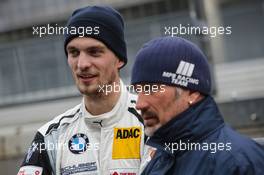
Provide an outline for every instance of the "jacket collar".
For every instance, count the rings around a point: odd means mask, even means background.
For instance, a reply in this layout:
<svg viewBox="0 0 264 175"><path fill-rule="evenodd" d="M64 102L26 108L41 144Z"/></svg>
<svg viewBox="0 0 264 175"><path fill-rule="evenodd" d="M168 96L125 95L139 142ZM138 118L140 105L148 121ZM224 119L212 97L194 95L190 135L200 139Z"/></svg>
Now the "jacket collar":
<svg viewBox="0 0 264 175"><path fill-rule="evenodd" d="M223 126L224 122L219 110L215 102L211 96L207 96L202 100L185 111L164 125L155 132L153 136L148 139L147 144L157 148L163 149L171 154L171 150L165 149L168 144L176 143L179 144L180 142L191 143L196 143L205 137L209 135L219 128ZM172 151L175 153L180 152L176 150Z"/></svg>

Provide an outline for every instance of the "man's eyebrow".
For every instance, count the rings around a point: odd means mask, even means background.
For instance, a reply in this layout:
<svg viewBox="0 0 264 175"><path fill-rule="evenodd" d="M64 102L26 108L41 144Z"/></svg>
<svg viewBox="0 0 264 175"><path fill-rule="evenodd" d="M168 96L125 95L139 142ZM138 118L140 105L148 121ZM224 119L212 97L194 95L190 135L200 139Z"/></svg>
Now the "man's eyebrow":
<svg viewBox="0 0 264 175"><path fill-rule="evenodd" d="M72 46L68 46L67 45L66 50L72 50L77 48L73 46Z"/></svg>
<svg viewBox="0 0 264 175"><path fill-rule="evenodd" d="M106 46L100 45L92 45L94 46L89 46L85 48L85 50L98 49L102 49L102 50L106 49ZM67 46L66 50L67 49L68 50L79 49L77 47L73 46Z"/></svg>
<svg viewBox="0 0 264 175"><path fill-rule="evenodd" d="M87 50L94 49L99 49L103 50L107 48L106 47L102 45L93 45L95 46L91 46L86 48Z"/></svg>

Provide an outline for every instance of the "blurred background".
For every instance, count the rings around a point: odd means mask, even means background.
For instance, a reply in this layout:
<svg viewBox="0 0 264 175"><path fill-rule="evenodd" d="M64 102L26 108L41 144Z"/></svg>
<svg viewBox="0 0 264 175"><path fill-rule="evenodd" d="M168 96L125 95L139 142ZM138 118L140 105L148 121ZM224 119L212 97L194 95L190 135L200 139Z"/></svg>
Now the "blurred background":
<svg viewBox="0 0 264 175"><path fill-rule="evenodd" d="M219 35L212 37L205 35L180 35L191 40L200 46L207 55L213 71L214 81L214 95L227 123L240 132L254 138L264 137L264 21L264 0L135 0L131 1L121 0L77 0L73 1L67 0L0 0L0 175L7 175L16 174L23 157L29 146L38 128L42 125L67 109L79 104L81 100L81 96L75 86L69 70L63 48L63 35L46 35L41 37L34 35L32 27L52 25L63 26L74 9L90 5L100 5L105 4L113 6L123 15L126 25L125 33L128 51L128 64L121 72L124 81L129 85L131 68L136 53L143 43L157 36L165 36L165 26L189 26L231 26L232 33L228 35Z"/></svg>

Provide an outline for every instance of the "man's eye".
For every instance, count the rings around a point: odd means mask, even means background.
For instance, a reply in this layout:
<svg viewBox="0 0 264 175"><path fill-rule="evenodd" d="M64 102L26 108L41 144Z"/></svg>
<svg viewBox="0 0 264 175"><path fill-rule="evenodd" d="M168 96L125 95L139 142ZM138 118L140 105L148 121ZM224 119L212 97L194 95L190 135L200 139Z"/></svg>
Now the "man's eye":
<svg viewBox="0 0 264 175"><path fill-rule="evenodd" d="M89 52L90 55L94 57L98 57L102 55L101 54L104 52L100 49L90 49Z"/></svg>
<svg viewBox="0 0 264 175"><path fill-rule="evenodd" d="M151 85L146 85L144 86L144 90L145 94L154 94L161 91L161 87L159 85L153 84L149 84Z"/></svg>
<svg viewBox="0 0 264 175"><path fill-rule="evenodd" d="M69 53L72 57L75 57L79 55L79 51L77 50L70 50Z"/></svg>

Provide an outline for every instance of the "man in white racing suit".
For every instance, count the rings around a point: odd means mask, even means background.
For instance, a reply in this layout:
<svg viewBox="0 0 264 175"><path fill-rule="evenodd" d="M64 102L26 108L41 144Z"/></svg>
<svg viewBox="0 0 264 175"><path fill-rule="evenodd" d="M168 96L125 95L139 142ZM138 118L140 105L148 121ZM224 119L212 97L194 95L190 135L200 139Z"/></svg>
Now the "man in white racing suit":
<svg viewBox="0 0 264 175"><path fill-rule="evenodd" d="M85 175L93 174L104 175L138 175L141 157L143 153L144 137L142 120L135 109L136 96L127 91L119 75L119 70L127 63L126 46L124 39L124 24L121 15L115 10L110 7L104 6L93 6L79 9L74 11L67 24L68 31L65 33L64 49L76 84L83 97L82 103L78 105L53 119L38 130L19 170L18 175ZM85 27L85 33L75 33L69 30L83 31Z"/></svg>

